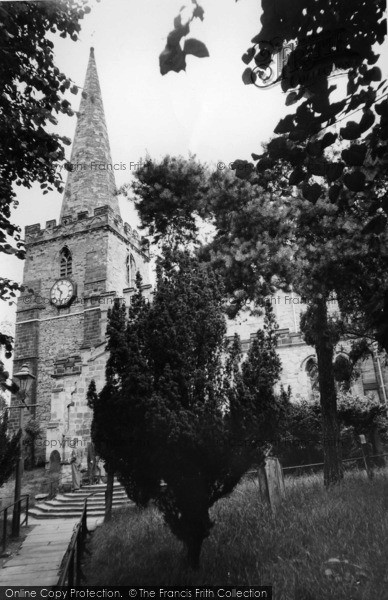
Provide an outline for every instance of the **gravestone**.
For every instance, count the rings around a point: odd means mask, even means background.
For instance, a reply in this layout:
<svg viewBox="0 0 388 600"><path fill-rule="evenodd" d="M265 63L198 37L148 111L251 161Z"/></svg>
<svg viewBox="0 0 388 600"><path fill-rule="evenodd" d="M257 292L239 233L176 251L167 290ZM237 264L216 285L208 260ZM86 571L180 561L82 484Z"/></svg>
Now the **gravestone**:
<svg viewBox="0 0 388 600"><path fill-rule="evenodd" d="M258 468L258 479L261 498L264 503L269 504L273 513L275 513L277 508L285 496L285 487L283 473L279 460L275 457L267 457L264 464Z"/></svg>
<svg viewBox="0 0 388 600"><path fill-rule="evenodd" d="M49 472L54 474L58 474L61 470L61 458L59 453L57 450L53 450L50 455L49 462Z"/></svg>

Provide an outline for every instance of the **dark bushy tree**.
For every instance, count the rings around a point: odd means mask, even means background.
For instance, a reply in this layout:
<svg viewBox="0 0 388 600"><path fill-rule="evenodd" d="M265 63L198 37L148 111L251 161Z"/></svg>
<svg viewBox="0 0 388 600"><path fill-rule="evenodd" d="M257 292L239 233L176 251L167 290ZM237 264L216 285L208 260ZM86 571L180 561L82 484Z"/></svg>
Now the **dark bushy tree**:
<svg viewBox="0 0 388 600"><path fill-rule="evenodd" d="M166 250L157 267L157 286L152 304L147 304L141 293L141 282L138 277L137 290L132 302L126 327L124 309L117 301L110 315L108 328L110 355L107 365L107 383L102 391L94 400L93 438L100 456L110 461L131 498L143 506L152 498L173 532L186 545L190 564L198 567L201 546L213 526L208 510L218 499L231 492L242 476L252 464L262 462L268 439L275 435L276 423L282 412L272 388L279 376L280 364L275 351L275 337L273 317L268 313L265 330L260 332L242 366L239 340L225 341L226 326L223 311L224 294L220 279L210 266L201 263L187 253Z"/></svg>
<svg viewBox="0 0 388 600"><path fill-rule="evenodd" d="M16 465L19 454L20 432L19 432L10 437L8 430L8 412L6 408L2 408L0 412L0 487L5 483L12 473Z"/></svg>

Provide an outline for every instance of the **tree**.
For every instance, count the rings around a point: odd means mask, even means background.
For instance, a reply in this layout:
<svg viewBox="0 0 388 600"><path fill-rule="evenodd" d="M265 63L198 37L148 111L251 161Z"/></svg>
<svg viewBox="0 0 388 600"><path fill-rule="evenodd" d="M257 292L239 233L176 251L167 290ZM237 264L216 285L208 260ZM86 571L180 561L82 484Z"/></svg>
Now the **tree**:
<svg viewBox="0 0 388 600"><path fill-rule="evenodd" d="M3 408L0 412L0 487L7 481L15 467L19 456L19 447L21 432L16 433L12 436L9 435L8 430L8 412L7 408Z"/></svg>
<svg viewBox="0 0 388 600"><path fill-rule="evenodd" d="M229 343L225 338L226 327L223 311L224 295L220 279L210 265L202 264L186 251L165 249L157 269L157 285L152 304L147 304L141 294L141 282L138 277L137 291L130 308L128 322L124 328L124 311L117 301L110 315L108 330L111 353L107 366L107 384L94 402L94 440L101 455L113 462L120 481L137 504L144 505L152 498L174 534L185 543L189 564L198 567L201 548L213 525L209 513L211 506L220 498L231 492L242 476L253 463L262 462L268 439L274 436L281 409L272 389L279 376L280 364L275 349L274 323L269 308L265 331L259 332L246 360L241 364L241 351L238 338ZM104 411L106 419L97 416Z"/></svg>
<svg viewBox="0 0 388 600"><path fill-rule="evenodd" d="M64 38L69 37L76 42L80 29L80 22L90 10L85 0L60 0L56 2L25 2L1 3L0 12L2 26L0 30L0 79L2 92L0 100L0 252L14 255L23 260L25 255L20 228L11 222L11 208L17 205L15 185L30 188L33 182L38 182L44 194L53 189L63 191L60 167L65 159L65 146L71 143L70 139L50 131L49 127L57 124L56 114L74 115L70 102L63 96L68 89L76 95L79 88L56 67L54 59L54 45L49 36L56 33ZM13 302L21 285L6 278L0 278L0 299ZM0 343L6 347L6 353L10 355L12 348L12 337L0 334Z"/></svg>
<svg viewBox="0 0 388 600"><path fill-rule="evenodd" d="M329 484L341 479L339 438L334 379L332 366L333 348L338 336L335 323L327 316L327 301L335 291L343 313L353 319L361 314L363 331L373 335L388 349L388 293L385 279L386 266L387 215L386 174L388 127L388 104L385 82L381 82L381 72L375 64L378 59L376 45L381 44L386 33L385 2L381 0L370 5L361 1L351 5L344 0L335 0L329 8L323 0L299 0L290 6L287 1L275 2L262 0L262 28L242 58L247 65L254 61L253 69L248 66L243 74L244 84L253 84L270 65L273 58L287 44L295 44L283 68L280 79L284 91L296 88L285 97L288 106L298 103L297 110L280 121L274 131L277 136L268 145L264 154L252 154L254 164L239 160L235 161L236 175L252 179L258 173L261 180L273 181L279 161L291 168L287 177L289 197L297 185L300 192L301 223L304 227L297 247L301 265L310 265L301 280L297 278L300 292L310 301L309 313L304 321L308 338L317 348L324 433L326 439L325 482ZM337 102L330 102L330 96L337 86L328 84L332 69L348 69L347 95ZM254 237L250 247L246 228L240 231L236 241L244 241L246 262L241 259L241 251L237 250L237 262L252 263L249 251L254 253L258 238ZM361 110L363 114L359 122L349 121L340 130L340 136L329 129L336 123ZM333 145L340 138L342 145L340 158L334 156ZM317 257L328 256L322 265ZM229 259L231 251L224 247ZM234 270L242 272L238 265Z"/></svg>

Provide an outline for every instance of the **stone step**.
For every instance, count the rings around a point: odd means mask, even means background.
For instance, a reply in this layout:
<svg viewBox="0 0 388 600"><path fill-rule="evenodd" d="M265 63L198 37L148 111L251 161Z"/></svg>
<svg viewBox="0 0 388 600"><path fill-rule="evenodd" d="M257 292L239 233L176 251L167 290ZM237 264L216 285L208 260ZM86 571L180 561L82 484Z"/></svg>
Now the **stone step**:
<svg viewBox="0 0 388 600"><path fill-rule="evenodd" d="M29 515L38 519L73 518L79 518L82 513L86 498L87 500L87 514L91 517L103 517L105 509L105 498L106 484L94 484L96 485L85 486L78 490L71 492L59 494L53 499L37 503L34 507L29 510ZM113 509L125 506L135 506L129 499L123 487L116 481L113 490Z"/></svg>
<svg viewBox="0 0 388 600"><path fill-rule="evenodd" d="M37 504L36 507L41 508L44 510L48 510L51 508L60 508L73 507L83 509L84 505L84 500L73 500L65 502L57 499L52 500ZM103 499L100 501L94 501L90 498L87 503L88 510L91 508L105 507L105 502ZM113 506L120 506L129 502L128 497L123 499L113 499Z"/></svg>
<svg viewBox="0 0 388 600"><path fill-rule="evenodd" d="M105 491L96 493L81 492L83 491L77 492L71 492L59 494L54 498L60 498L66 500L77 498L77 499L96 498L100 499L105 497ZM125 491L118 490L113 493L113 498L127 498Z"/></svg>
<svg viewBox="0 0 388 600"><path fill-rule="evenodd" d="M82 513L82 509L64 508L53 509L46 511L42 511L40 505L29 510L29 515L37 519L76 519L80 517ZM88 509L87 514L87 518L94 517L104 517L104 508L98 508L94 508ZM127 502L128 507L135 508L135 505L129 501ZM114 506L113 505L113 510L114 510L120 507ZM126 507L126 504L122 505Z"/></svg>

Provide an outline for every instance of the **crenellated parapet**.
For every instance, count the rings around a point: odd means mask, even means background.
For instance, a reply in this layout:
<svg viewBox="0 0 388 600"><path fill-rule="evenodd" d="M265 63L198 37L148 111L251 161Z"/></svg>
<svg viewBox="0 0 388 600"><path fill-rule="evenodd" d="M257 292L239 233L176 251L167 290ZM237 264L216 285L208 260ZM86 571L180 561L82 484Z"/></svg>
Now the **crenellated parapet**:
<svg viewBox="0 0 388 600"><path fill-rule="evenodd" d="M137 230L122 220L120 216L108 205L105 205L94 209L92 216L88 211L83 210L75 214L65 214L57 226L56 220L50 220L46 222L46 227L42 229L39 223L31 225L25 227L25 242L27 246L50 241L60 236L81 234L87 230L91 231L97 229L107 227L122 237L135 249L142 254L145 258L149 258L149 244L147 239L141 236Z"/></svg>

